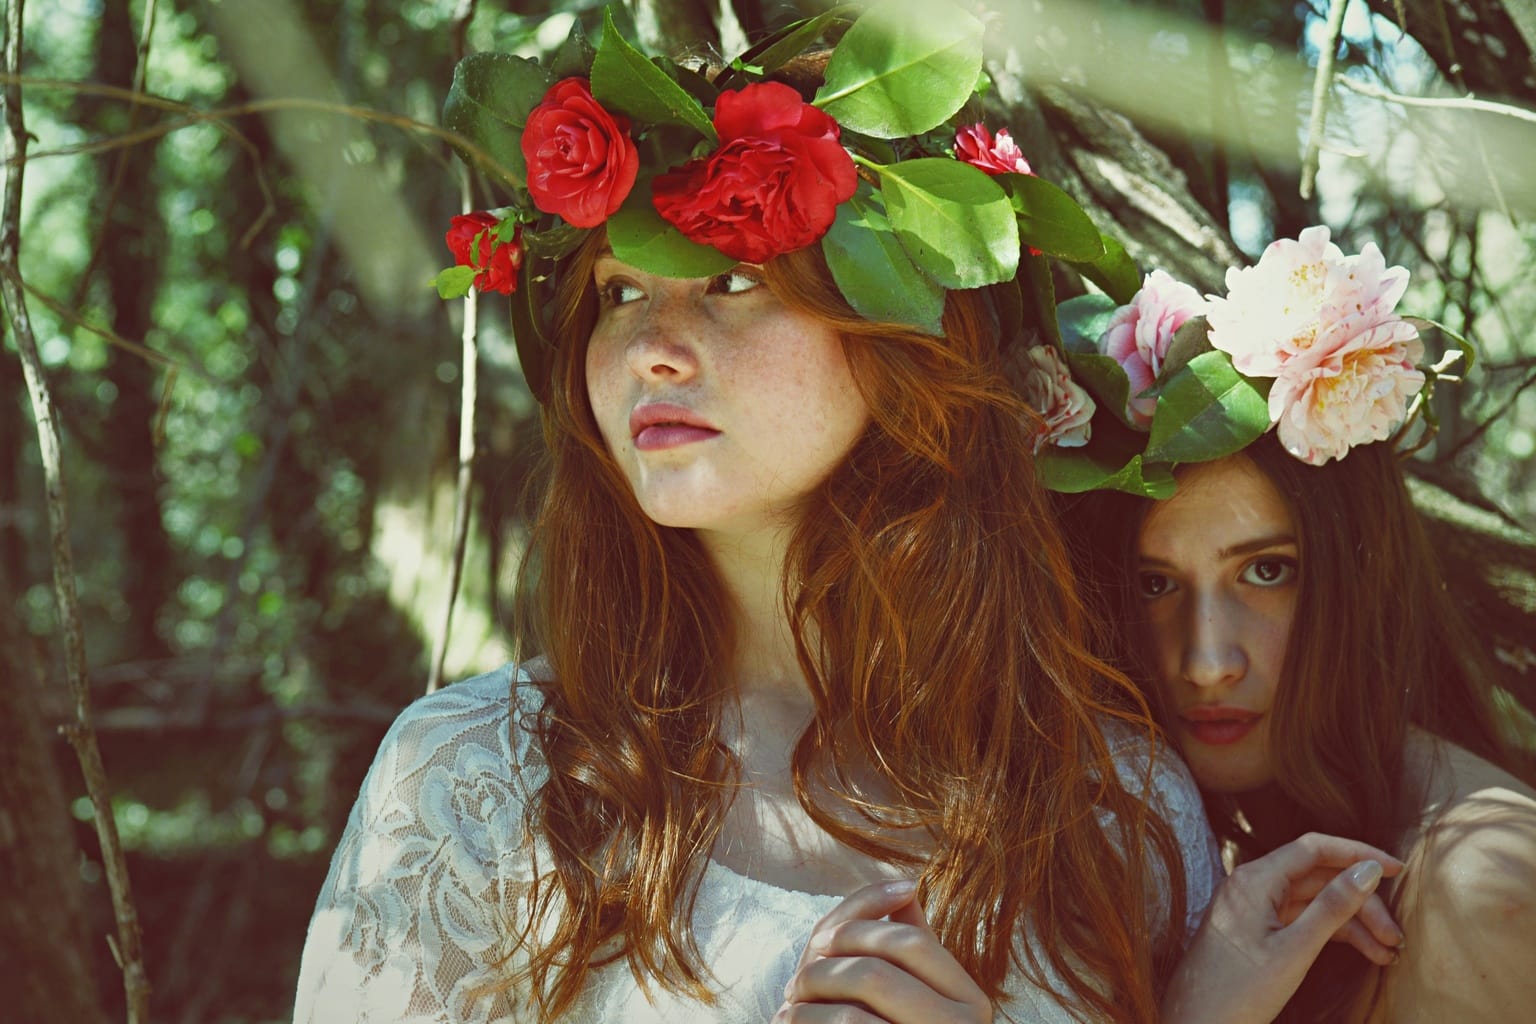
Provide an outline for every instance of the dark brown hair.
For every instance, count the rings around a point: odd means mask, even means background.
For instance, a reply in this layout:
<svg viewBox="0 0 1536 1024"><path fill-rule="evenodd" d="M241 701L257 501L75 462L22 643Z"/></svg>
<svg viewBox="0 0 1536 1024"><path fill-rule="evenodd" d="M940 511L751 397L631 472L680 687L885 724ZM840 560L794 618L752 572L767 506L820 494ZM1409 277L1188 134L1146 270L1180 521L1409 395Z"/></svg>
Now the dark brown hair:
<svg viewBox="0 0 1536 1024"><path fill-rule="evenodd" d="M1443 573L1407 489L1397 455L1390 444L1365 444L1322 466L1310 466L1288 454L1271 433L1233 458L1247 458L1272 483L1288 506L1298 544L1300 567L1297 602L1269 731L1276 781L1255 793L1206 797L1214 828L1248 857L1261 855L1310 830L1349 836L1391 851L1417 815L1423 795L1403 788L1404 743L1410 723L1529 779L1530 769L1500 735L1494 715L1485 656L1445 587ZM1080 568L1094 583L1105 621L1134 625L1101 638L1117 663L1142 681L1157 708L1155 677L1136 589L1136 542L1151 501L1123 495L1095 495L1076 500L1067 516ZM1373 974L1370 964L1347 946L1329 945L1280 1019L1301 1021L1332 1020L1354 1002Z"/></svg>
<svg viewBox="0 0 1536 1024"><path fill-rule="evenodd" d="M941 338L861 319L845 304L816 248L770 261L764 275L775 296L837 329L873 422L827 479L809 494L784 567L784 599L817 714L795 748L792 769L802 805L828 833L857 851L921 870L920 890L940 938L991 997L998 997L1022 946L1025 976L1043 986L1046 967L1064 978L1084 1020L1155 1021L1160 979L1181 950L1184 896L1182 862L1170 828L1119 781L1105 728L1116 728L1154 750L1152 721L1134 685L1088 652L1071 566L1033 469L1027 415L999 372L995 331L979 293L951 293ZM549 862L515 909L530 958L525 977L546 1020L571 1007L595 966L625 959L638 979L710 1002L709 974L688 928L700 870L720 831L736 768L716 726L733 642L722 586L692 532L658 526L644 516L599 436L585 392L585 345L596 316L590 271L595 241L576 254L563 293L551 401L544 414L551 475L527 562L528 627L551 670L538 734L550 777L530 803L528 825L548 844ZM867 826L851 825L817 799L855 800L839 772L855 756L873 765L900 797L900 806L858 804ZM1160 923L1153 896L1171 891L1170 918ZM922 836L935 852L925 856L908 836ZM1150 793L1151 756L1140 786Z"/></svg>

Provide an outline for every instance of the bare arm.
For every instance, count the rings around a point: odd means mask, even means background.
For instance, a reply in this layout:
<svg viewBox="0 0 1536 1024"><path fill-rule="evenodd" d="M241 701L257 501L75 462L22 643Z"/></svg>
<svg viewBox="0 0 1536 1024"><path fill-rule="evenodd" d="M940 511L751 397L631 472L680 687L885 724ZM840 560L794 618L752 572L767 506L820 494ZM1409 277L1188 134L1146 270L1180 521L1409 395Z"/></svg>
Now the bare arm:
<svg viewBox="0 0 1536 1024"><path fill-rule="evenodd" d="M1407 940L1401 963L1388 974L1383 1004L1393 1024L1449 1020L1472 1020L1493 1024L1529 1021L1536 1002L1536 800L1509 788L1489 787L1462 798L1439 819L1412 851L1400 909Z"/></svg>

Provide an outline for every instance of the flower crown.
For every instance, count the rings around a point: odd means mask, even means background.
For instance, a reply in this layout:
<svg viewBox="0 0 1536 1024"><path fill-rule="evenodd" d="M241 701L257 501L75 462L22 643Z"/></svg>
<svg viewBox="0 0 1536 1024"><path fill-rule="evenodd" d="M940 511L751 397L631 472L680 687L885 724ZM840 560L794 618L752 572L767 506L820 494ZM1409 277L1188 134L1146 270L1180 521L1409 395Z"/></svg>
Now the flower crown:
<svg viewBox="0 0 1536 1024"><path fill-rule="evenodd" d="M1067 300L1056 309L1065 362L1079 393L1058 400L1061 407L1089 403L1082 441L1070 437L1039 453L1042 471L1056 490L1119 489L1161 498L1173 493L1172 468L1181 463L1207 461L1236 453L1273 429L1287 452L1312 466L1343 458L1353 446L1401 438L1418 412L1434 427L1425 399L1455 361L1474 352L1464 337L1434 321L1403 316L1394 311L1408 284L1408 270L1389 266L1374 243L1348 257L1331 241L1327 227L1315 226L1269 244L1255 266L1227 270L1225 296L1205 295L1155 269L1127 303L1094 293ZM1435 365L1425 365L1421 327L1441 329L1455 345Z"/></svg>
<svg viewBox="0 0 1536 1024"><path fill-rule="evenodd" d="M649 58L621 36L609 7L595 49L578 25L547 62L497 53L472 54L458 64L444 110L445 125L467 143L460 153L511 195L507 208L456 217L446 239L458 263L434 281L443 298L463 296L473 287L512 294L514 336L524 372L536 397L546 400L551 343L545 296L560 272L560 263L592 228L603 227L615 256L646 271L669 277L704 277L817 244L846 302L866 319L904 324L937 336L947 290L988 287L1005 341L1054 318L1048 258L1059 258L1115 295L1134 291L1138 272L1120 244L1102 235L1078 204L1060 188L1036 176L1005 128L992 133L981 121L983 25L966 11L946 5L895 3L856 16L845 6L790 25L730 61L712 80L667 58ZM836 39L813 97L771 77L828 38ZM1027 310L1039 310L1040 324L1025 324Z"/></svg>
<svg viewBox="0 0 1536 1024"><path fill-rule="evenodd" d="M562 262L592 229L603 227L615 257L662 277L705 277L818 244L842 296L860 316L938 334L947 290L986 288L1013 378L1036 413L1037 464L1047 485L1060 491L1119 489L1161 498L1173 493L1173 466L1232 455L1276 426L1283 446L1313 465L1399 433L1452 357L1426 368L1416 323L1393 313L1409 276L1372 246L1346 258L1319 226L1270 245L1256 267L1228 271L1226 297L1205 297L1158 270L1143 279L1120 243L1102 233L1063 190L1035 175L1005 128L993 133L980 120L983 26L958 7L895 3L855 16L844 6L793 24L747 50L710 79L669 59L648 57L621 36L609 7L595 49L578 24L547 63L504 54L478 53L459 62L445 106L444 123L467 143L460 153L510 194L506 208L455 217L445 239L457 262L434 279L444 299L478 288L512 295L513 339L534 396L547 401L553 343L546 317ZM835 34L819 88L811 98L770 76ZM1101 290L1057 304L1048 259L1065 262Z"/></svg>

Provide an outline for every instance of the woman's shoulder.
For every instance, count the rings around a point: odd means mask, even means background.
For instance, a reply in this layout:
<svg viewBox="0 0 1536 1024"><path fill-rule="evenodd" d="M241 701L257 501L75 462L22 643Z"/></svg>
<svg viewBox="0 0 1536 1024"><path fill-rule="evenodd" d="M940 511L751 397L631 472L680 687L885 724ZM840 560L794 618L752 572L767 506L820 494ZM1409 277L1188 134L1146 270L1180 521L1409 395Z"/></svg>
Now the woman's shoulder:
<svg viewBox="0 0 1536 1024"><path fill-rule="evenodd" d="M1409 772L1421 778L1425 804L1419 822L1405 837L1402 852L1406 864L1397 911L1407 937L1402 962L1387 973L1391 1019L1435 1019L1436 1014L1488 1021L1526 1020L1536 997L1536 865L1536 790L1507 771L1453 744L1418 733L1408 742Z"/></svg>

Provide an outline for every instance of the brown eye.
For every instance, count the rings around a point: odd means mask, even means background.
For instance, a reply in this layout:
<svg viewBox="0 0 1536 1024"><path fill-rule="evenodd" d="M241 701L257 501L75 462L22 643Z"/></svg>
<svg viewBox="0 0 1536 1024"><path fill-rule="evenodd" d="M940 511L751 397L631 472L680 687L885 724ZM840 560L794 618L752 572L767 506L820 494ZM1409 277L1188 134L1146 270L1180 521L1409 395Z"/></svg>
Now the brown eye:
<svg viewBox="0 0 1536 1024"><path fill-rule="evenodd" d="M739 266L710 279L708 291L714 294L737 294L749 291L764 283L760 275L754 270L745 266Z"/></svg>
<svg viewBox="0 0 1536 1024"><path fill-rule="evenodd" d="M1256 560L1245 567L1241 576L1245 582L1261 587L1276 587L1290 583L1295 579L1298 567L1295 561L1288 558L1269 557Z"/></svg>
<svg viewBox="0 0 1536 1024"><path fill-rule="evenodd" d="M599 305L603 308L611 308L628 303L644 296L644 292L634 284L621 278L614 278L598 286Z"/></svg>
<svg viewBox="0 0 1536 1024"><path fill-rule="evenodd" d="M1150 572L1138 573L1138 589L1141 597L1145 599L1153 599L1163 596L1174 589L1174 584L1165 574Z"/></svg>

